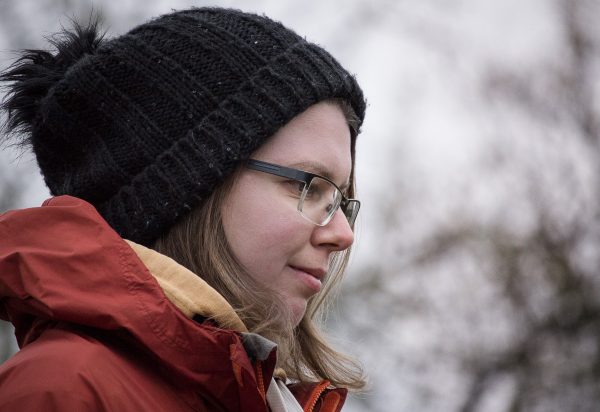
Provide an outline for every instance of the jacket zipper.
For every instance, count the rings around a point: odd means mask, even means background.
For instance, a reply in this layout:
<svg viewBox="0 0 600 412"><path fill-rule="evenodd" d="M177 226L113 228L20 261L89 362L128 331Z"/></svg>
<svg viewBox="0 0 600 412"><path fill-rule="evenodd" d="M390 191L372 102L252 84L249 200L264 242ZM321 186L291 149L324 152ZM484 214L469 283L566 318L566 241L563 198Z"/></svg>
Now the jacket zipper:
<svg viewBox="0 0 600 412"><path fill-rule="evenodd" d="M262 363L261 361L256 361L256 375L258 387L259 392L262 398L266 405L266 392L264 384L263 376Z"/></svg>
<svg viewBox="0 0 600 412"><path fill-rule="evenodd" d="M314 390L309 400L309 401L304 409L304 412L313 412L315 406L319 398L327 388L330 384L330 382L326 380L320 382Z"/></svg>

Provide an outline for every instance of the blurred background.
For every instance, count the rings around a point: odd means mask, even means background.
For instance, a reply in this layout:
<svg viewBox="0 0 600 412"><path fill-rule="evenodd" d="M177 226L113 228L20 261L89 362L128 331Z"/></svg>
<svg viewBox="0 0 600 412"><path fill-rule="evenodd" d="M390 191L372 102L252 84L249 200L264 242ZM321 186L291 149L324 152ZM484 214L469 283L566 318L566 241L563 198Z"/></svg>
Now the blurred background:
<svg viewBox="0 0 600 412"><path fill-rule="evenodd" d="M359 196L363 202L355 251L342 294L327 326L341 346L362 360L370 377L370 391L350 399L346 411L596 411L600 402L600 204L598 179L600 164L600 2L593 0L442 0L319 0L204 1L128 0L113 1L55 0L0 0L0 68L4 69L14 59L14 49L47 47L44 38L75 18L86 19L92 7L103 13L109 36L120 34L156 15L190 6L217 5L264 13L326 48L357 76L368 100L367 118L356 149ZM37 206L49 196L32 156L9 147L0 152L0 210ZM0 323L0 362L17 350L9 323Z"/></svg>

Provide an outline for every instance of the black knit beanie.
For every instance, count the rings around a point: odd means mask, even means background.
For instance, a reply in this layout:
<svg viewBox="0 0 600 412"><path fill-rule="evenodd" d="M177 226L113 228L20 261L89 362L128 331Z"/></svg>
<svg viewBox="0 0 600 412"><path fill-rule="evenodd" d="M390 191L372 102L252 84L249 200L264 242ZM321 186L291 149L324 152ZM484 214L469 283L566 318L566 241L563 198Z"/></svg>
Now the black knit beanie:
<svg viewBox="0 0 600 412"><path fill-rule="evenodd" d="M123 237L148 246L181 216L196 206L246 158L281 127L314 103L331 98L340 98L349 102L362 123L365 107L362 93L354 78L326 51L266 17L229 9L197 8L164 15L139 26L122 36L104 41L95 23L64 32L54 42L56 53L29 50L2 75L2 80L10 82L8 97L2 106L9 111L8 124L10 130L24 132L35 153L46 183L53 195L66 194L82 198L93 204L112 227Z"/></svg>

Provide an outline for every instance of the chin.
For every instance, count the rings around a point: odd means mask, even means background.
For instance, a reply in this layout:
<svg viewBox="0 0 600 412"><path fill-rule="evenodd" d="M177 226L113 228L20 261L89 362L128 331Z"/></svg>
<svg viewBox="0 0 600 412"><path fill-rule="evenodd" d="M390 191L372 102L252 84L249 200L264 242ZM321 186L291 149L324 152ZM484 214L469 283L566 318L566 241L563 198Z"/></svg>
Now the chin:
<svg viewBox="0 0 600 412"><path fill-rule="evenodd" d="M295 302L290 308L291 312L292 320L294 327L298 326L305 314L306 310L307 304L306 300L302 300L302 302Z"/></svg>

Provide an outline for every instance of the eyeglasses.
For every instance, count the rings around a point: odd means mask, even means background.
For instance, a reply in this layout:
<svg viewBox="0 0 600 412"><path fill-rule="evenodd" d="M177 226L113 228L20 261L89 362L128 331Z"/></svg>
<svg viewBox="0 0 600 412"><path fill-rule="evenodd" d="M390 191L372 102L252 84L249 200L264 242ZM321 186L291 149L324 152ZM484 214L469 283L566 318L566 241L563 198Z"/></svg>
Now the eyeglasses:
<svg viewBox="0 0 600 412"><path fill-rule="evenodd" d="M346 198L338 186L328 178L315 174L296 169L252 159L248 159L246 164L248 168L258 171L290 179L288 189L293 196L298 197L297 209L303 217L318 226L325 226L330 222L337 209L341 208L352 229L360 208L360 200Z"/></svg>

